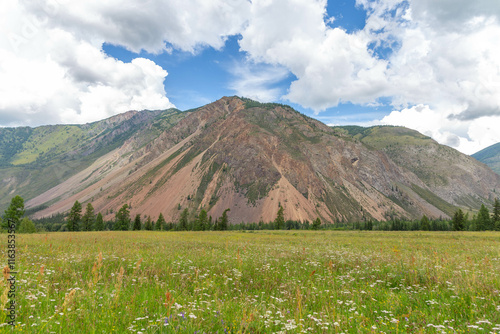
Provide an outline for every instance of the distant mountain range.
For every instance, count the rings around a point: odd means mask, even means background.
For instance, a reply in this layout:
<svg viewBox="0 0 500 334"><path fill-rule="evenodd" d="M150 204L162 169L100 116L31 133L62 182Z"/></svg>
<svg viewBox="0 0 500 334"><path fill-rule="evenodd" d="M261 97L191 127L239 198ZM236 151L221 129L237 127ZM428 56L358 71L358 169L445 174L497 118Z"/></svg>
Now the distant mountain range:
<svg viewBox="0 0 500 334"><path fill-rule="evenodd" d="M489 166L490 168L498 174L500 174L500 143L497 143L482 150L472 155L472 157L473 157Z"/></svg>
<svg viewBox="0 0 500 334"><path fill-rule="evenodd" d="M325 221L385 220L394 217L419 218L424 214L432 218L451 216L457 208L478 209L482 203L490 203L500 191L500 176L478 161L415 131L400 127L331 127L301 114L286 105L260 103L239 97L226 97L194 110L132 111L98 122L82 125L62 125L0 129L0 205L5 208L14 195L21 195L35 218L68 211L76 200L85 203L89 202L109 220L124 203L130 204L132 214L151 215L154 219L161 213L169 220L177 220L182 210L187 207L193 217L203 207L212 217L219 217L226 208L231 208L229 216L231 222L273 221L280 206L284 206L286 219L312 220L319 216Z"/></svg>

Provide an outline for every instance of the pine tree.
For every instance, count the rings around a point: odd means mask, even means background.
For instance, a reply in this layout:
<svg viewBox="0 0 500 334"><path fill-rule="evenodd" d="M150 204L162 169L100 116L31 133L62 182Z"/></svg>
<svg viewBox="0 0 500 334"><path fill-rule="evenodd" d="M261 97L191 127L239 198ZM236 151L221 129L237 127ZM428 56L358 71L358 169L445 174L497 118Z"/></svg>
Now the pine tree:
<svg viewBox="0 0 500 334"><path fill-rule="evenodd" d="M200 212L198 219L199 221L200 226L200 230L207 230L209 229L208 222L208 217L207 213L203 208Z"/></svg>
<svg viewBox="0 0 500 334"><path fill-rule="evenodd" d="M141 219L140 214L137 214L135 217L133 227L132 229L136 231L141 229L142 224L141 223Z"/></svg>
<svg viewBox="0 0 500 334"><path fill-rule="evenodd" d="M94 209L91 203L87 203L86 210L84 214L81 219L82 223L82 230L85 231L92 231L94 228L94 224L95 218Z"/></svg>
<svg viewBox="0 0 500 334"><path fill-rule="evenodd" d="M36 228L33 222L27 217L24 217L21 221L18 230L19 233L34 233L36 232Z"/></svg>
<svg viewBox="0 0 500 334"><path fill-rule="evenodd" d="M197 231L201 231L202 229L202 227L199 217L197 217L194 222L193 225L193 229L191 230Z"/></svg>
<svg viewBox="0 0 500 334"><path fill-rule="evenodd" d="M471 219L469 219L469 213L467 213L469 212L465 213L464 218L464 230L468 231L469 230L470 230L472 223Z"/></svg>
<svg viewBox="0 0 500 334"><path fill-rule="evenodd" d="M68 215L67 220L67 230L70 231L79 231L79 225L81 218L82 206L80 205L82 204L77 201L76 200Z"/></svg>
<svg viewBox="0 0 500 334"><path fill-rule="evenodd" d="M156 230L166 230L166 222L162 213L160 213L158 219L156 223Z"/></svg>
<svg viewBox="0 0 500 334"><path fill-rule="evenodd" d="M189 212L187 208L186 208L182 211L181 216L179 222L179 229L182 231L184 231L188 229L188 218Z"/></svg>
<svg viewBox="0 0 500 334"><path fill-rule="evenodd" d="M461 231L463 230L465 226L464 221L464 214L462 210L460 209L458 209L455 213L453 218L452 221L452 227L454 231Z"/></svg>
<svg viewBox="0 0 500 334"><path fill-rule="evenodd" d="M496 198L493 207L493 214L492 218L493 224L495 230L500 231L500 202L498 198Z"/></svg>
<svg viewBox="0 0 500 334"><path fill-rule="evenodd" d="M227 230L228 228L228 221L227 212L231 210L229 208L225 210L224 211L222 215L219 223L220 227L220 230Z"/></svg>
<svg viewBox="0 0 500 334"><path fill-rule="evenodd" d="M367 230L371 230L369 231L373 230L373 221L371 220L369 220L367 224Z"/></svg>
<svg viewBox="0 0 500 334"><path fill-rule="evenodd" d="M167 225L166 229L167 231L171 231L174 230L175 226L174 226L173 222L168 222Z"/></svg>
<svg viewBox="0 0 500 334"><path fill-rule="evenodd" d="M483 203L478 213L477 220L477 228L479 231L490 230L491 228L491 222L490 215L488 210L484 204Z"/></svg>
<svg viewBox="0 0 500 334"><path fill-rule="evenodd" d="M211 214L208 219L206 230L213 230L213 220Z"/></svg>
<svg viewBox="0 0 500 334"><path fill-rule="evenodd" d="M319 229L321 225L321 221L319 217L315 220L314 221L312 225L312 229L314 230L318 230Z"/></svg>
<svg viewBox="0 0 500 334"><path fill-rule="evenodd" d="M278 211L277 216L274 222L274 227L279 230L284 228L285 223L284 214L284 209L281 205Z"/></svg>
<svg viewBox="0 0 500 334"><path fill-rule="evenodd" d="M303 223L303 229L308 230L310 229L310 222L306 219Z"/></svg>
<svg viewBox="0 0 500 334"><path fill-rule="evenodd" d="M8 229L8 219L13 220L17 227L21 223L21 219L24 215L25 211L24 206L24 200L21 196L17 195L11 199L11 201L10 205L6 211L5 209L5 213L3 221L2 226L4 229Z"/></svg>
<svg viewBox="0 0 500 334"><path fill-rule="evenodd" d="M424 214L420 222L420 229L424 231L429 231L430 229L430 221Z"/></svg>
<svg viewBox="0 0 500 334"><path fill-rule="evenodd" d="M103 231L104 229L104 223L102 214L99 212L97 215L95 222L95 230L98 231Z"/></svg>
<svg viewBox="0 0 500 334"><path fill-rule="evenodd" d="M144 227L145 230L151 231L153 228L150 216L148 216Z"/></svg>
<svg viewBox="0 0 500 334"><path fill-rule="evenodd" d="M128 209L128 204L124 204L118 211L115 215L115 230L124 231L125 231L129 230L130 220L130 213Z"/></svg>

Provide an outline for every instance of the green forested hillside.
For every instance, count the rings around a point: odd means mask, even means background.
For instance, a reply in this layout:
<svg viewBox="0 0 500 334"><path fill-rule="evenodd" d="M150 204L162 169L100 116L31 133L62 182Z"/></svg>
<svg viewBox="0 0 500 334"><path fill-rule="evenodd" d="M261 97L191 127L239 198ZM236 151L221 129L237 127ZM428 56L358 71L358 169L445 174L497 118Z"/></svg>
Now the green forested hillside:
<svg viewBox="0 0 500 334"><path fill-rule="evenodd" d="M339 132L353 137L361 141L365 144L375 149L386 149L395 146L400 146L409 145L413 146L417 145L421 146L425 146L436 143L436 142L429 137L418 132L407 128L395 126L376 126L367 128L358 126L342 126L333 128Z"/></svg>
<svg viewBox="0 0 500 334"><path fill-rule="evenodd" d="M472 155L476 159L481 162L485 163L487 165L498 174L500 175L500 143L497 143L482 150Z"/></svg>
<svg viewBox="0 0 500 334"><path fill-rule="evenodd" d="M9 165L13 158L18 152L23 150L23 145L30 137L34 129L27 127L20 127L18 128L0 128L0 166L5 166Z"/></svg>
<svg viewBox="0 0 500 334"><path fill-rule="evenodd" d="M108 119L88 124L78 125L52 125L36 127L0 128L0 207L5 207L12 196L19 195L27 199L35 197L87 167L99 157L121 146L125 141L133 136L138 137L137 145L145 145L160 134L165 129L177 123L185 114L175 108L165 111L154 111L130 112L112 117Z"/></svg>

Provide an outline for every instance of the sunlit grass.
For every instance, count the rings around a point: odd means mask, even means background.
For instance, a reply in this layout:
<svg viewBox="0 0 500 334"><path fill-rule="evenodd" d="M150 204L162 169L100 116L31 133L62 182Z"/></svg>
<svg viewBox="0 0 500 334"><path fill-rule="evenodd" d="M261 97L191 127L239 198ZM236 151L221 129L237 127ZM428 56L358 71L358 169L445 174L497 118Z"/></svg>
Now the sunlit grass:
<svg viewBox="0 0 500 334"><path fill-rule="evenodd" d="M500 332L500 233L365 232L262 231L254 233L230 232L144 232L119 232L57 233L17 236L17 331L33 333L195 333L229 333L299 332L322 333L410 332L415 333ZM1 257L6 260L6 246Z"/></svg>

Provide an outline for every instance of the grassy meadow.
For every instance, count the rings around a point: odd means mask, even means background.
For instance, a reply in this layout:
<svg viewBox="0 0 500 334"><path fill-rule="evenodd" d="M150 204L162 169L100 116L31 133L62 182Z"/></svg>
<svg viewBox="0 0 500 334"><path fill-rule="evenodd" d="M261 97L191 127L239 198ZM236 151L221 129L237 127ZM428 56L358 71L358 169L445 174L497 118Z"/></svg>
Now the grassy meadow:
<svg viewBox="0 0 500 334"><path fill-rule="evenodd" d="M14 329L3 323L0 332L41 333L393 333L500 333L500 232L399 232L311 231L207 232L88 232L17 235L16 276L17 325ZM3 235L2 257L7 265L7 236ZM0 287L4 292L6 281L1 277ZM0 321L5 322L5 313L0 312Z"/></svg>

